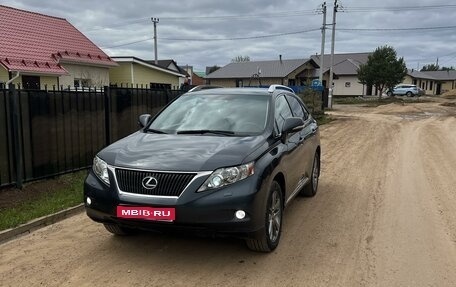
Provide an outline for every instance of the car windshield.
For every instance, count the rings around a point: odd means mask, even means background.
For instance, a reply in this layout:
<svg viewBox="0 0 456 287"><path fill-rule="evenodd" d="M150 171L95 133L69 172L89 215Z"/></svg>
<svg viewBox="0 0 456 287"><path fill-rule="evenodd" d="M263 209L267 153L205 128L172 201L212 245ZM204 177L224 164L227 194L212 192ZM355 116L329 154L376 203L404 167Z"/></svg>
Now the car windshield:
<svg viewBox="0 0 456 287"><path fill-rule="evenodd" d="M149 130L154 130L167 133L188 134L210 134L222 136L239 135L243 136L262 133L266 127L269 104L269 97L266 95L228 95L206 94L199 94L195 95L185 95L179 98L171 104L163 111L157 117L149 126Z"/></svg>

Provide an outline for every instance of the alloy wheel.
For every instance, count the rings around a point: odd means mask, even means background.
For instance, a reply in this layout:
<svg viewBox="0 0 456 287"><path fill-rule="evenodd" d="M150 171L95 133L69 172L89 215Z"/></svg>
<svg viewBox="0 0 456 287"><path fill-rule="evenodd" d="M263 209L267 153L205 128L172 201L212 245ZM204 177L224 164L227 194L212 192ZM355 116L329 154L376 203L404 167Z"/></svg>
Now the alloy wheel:
<svg viewBox="0 0 456 287"><path fill-rule="evenodd" d="M277 190L274 190L272 194L268 213L268 235L271 242L275 242L278 238L280 234L280 230L282 218L282 205L281 198L280 194L277 194L281 191Z"/></svg>

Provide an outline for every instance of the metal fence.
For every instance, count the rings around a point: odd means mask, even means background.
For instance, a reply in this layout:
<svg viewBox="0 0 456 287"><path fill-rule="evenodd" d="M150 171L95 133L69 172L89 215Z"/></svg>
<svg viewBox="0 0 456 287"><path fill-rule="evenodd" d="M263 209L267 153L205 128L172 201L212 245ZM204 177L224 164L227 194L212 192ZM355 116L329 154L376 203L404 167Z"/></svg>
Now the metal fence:
<svg viewBox="0 0 456 287"><path fill-rule="evenodd" d="M146 88L118 87L106 87L101 90L77 90L73 91L57 90L27 90L11 88L8 90L0 89L0 187L15 184L20 187L23 181L29 181L49 177L90 167L95 154L106 145L129 134L138 129L138 115L145 113L155 114L164 106L182 93L176 90L153 90Z"/></svg>

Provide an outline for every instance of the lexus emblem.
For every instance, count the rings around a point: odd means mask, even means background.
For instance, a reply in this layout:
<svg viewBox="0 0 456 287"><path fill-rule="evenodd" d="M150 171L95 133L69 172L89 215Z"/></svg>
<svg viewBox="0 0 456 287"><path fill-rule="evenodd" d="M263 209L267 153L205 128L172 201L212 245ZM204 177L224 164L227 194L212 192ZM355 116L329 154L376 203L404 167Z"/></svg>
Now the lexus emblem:
<svg viewBox="0 0 456 287"><path fill-rule="evenodd" d="M146 176L148 177L143 178L142 182L142 186L146 189L155 189L158 183L157 179L151 176Z"/></svg>

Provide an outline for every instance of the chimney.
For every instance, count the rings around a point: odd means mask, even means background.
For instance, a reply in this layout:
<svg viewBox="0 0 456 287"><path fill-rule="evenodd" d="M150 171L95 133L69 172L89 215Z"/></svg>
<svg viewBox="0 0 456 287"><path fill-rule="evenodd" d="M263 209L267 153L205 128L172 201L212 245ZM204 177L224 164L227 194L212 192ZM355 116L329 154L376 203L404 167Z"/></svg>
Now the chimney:
<svg viewBox="0 0 456 287"><path fill-rule="evenodd" d="M280 53L279 58L280 63L282 63L282 55Z"/></svg>

